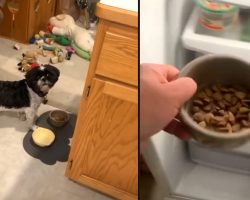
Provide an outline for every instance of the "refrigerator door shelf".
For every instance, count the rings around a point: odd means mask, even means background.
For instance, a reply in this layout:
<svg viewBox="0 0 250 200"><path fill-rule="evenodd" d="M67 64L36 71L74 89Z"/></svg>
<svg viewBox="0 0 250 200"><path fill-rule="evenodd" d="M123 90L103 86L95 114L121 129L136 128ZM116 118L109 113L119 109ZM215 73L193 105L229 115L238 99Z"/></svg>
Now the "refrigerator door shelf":
<svg viewBox="0 0 250 200"><path fill-rule="evenodd" d="M211 31L204 28L200 26L198 22L199 14L199 9L195 8L189 19L187 24L182 35L182 41L185 48L195 51L205 53L227 54L236 56L249 62L250 62L250 42L240 41L240 38L242 38L243 31L243 27L247 27L243 23L250 23L250 20L244 16L244 18L240 17L240 18L236 25L222 32Z"/></svg>

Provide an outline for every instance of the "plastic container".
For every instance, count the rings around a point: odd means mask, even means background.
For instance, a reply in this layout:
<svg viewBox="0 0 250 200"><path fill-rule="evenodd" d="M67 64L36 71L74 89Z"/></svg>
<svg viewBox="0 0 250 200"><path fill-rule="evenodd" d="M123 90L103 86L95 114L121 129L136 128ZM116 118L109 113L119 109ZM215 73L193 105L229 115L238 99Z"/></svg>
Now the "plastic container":
<svg viewBox="0 0 250 200"><path fill-rule="evenodd" d="M236 23L239 15L239 9L237 6L227 3L219 3L215 1L207 0L194 0L194 1L199 8L200 12L199 23L204 27L207 29L215 31L220 31L225 29L235 23Z"/></svg>

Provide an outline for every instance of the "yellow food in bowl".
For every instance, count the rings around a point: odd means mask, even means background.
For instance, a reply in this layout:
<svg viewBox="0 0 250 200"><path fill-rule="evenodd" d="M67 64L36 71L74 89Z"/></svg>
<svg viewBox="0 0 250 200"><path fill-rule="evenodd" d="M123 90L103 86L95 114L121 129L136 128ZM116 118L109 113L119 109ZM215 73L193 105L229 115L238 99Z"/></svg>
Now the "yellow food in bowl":
<svg viewBox="0 0 250 200"><path fill-rule="evenodd" d="M50 130L45 128L40 127L36 129L32 134L32 138L35 144L41 147L45 147L49 146L54 142L55 138L55 134Z"/></svg>

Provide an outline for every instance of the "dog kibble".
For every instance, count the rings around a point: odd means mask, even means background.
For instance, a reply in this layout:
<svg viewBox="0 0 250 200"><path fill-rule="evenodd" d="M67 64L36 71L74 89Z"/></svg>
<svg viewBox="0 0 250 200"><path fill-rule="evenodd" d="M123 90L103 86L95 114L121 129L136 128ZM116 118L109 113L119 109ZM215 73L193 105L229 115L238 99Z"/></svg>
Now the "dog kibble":
<svg viewBox="0 0 250 200"><path fill-rule="evenodd" d="M240 91L236 91L235 94L235 96L239 98L240 99L244 99L246 97L246 93Z"/></svg>
<svg viewBox="0 0 250 200"><path fill-rule="evenodd" d="M199 121L199 125L205 128L206 126L206 122L205 121L201 121L200 123Z"/></svg>
<svg viewBox="0 0 250 200"><path fill-rule="evenodd" d="M246 90L239 87L223 86L217 84L205 88L198 92L193 100L191 109L192 117L201 127L216 131L223 133L234 133L239 131L245 128L250 128L250 93Z"/></svg>

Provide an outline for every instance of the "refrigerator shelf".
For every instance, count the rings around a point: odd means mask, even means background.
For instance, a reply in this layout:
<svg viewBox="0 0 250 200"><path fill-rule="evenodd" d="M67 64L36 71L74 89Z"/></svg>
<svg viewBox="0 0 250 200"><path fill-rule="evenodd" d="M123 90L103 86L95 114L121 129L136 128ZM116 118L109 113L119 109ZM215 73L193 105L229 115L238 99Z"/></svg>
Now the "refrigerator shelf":
<svg viewBox="0 0 250 200"><path fill-rule="evenodd" d="M250 1L248 0L218 0L218 1L230 3L241 6L245 6L250 7Z"/></svg>
<svg viewBox="0 0 250 200"><path fill-rule="evenodd" d="M182 42L185 48L198 52L205 53L227 54L236 56L250 62L250 42L241 41L243 37L248 36L248 34L244 33L250 22L249 16L240 16L238 22L232 26L233 27L228 28L224 31L219 32L206 29L201 26L198 22L199 12L197 8L195 8L192 13L190 17L182 35ZM250 37L250 28L249 30L249 35Z"/></svg>
<svg viewBox="0 0 250 200"><path fill-rule="evenodd" d="M186 143L171 135L163 131L161 131L150 139L148 148L145 148L144 157L149 167L152 171L156 181L159 185L165 189L169 196L175 197L180 197L176 199L209 200L249 200L250 194L249 186L250 178L248 171L250 168L249 162L240 163L245 159L250 159L246 152L237 152L231 155L228 152L226 160L229 166L222 166L218 163L207 163L199 164L199 162L194 162L190 158L189 149ZM219 155L214 155L214 153L202 148L192 149L195 150L198 157L205 156L212 158L216 156L216 159L224 159L223 152ZM243 166L239 168L230 164L232 162L238 162L238 164ZM239 158L234 154L240 154Z"/></svg>

